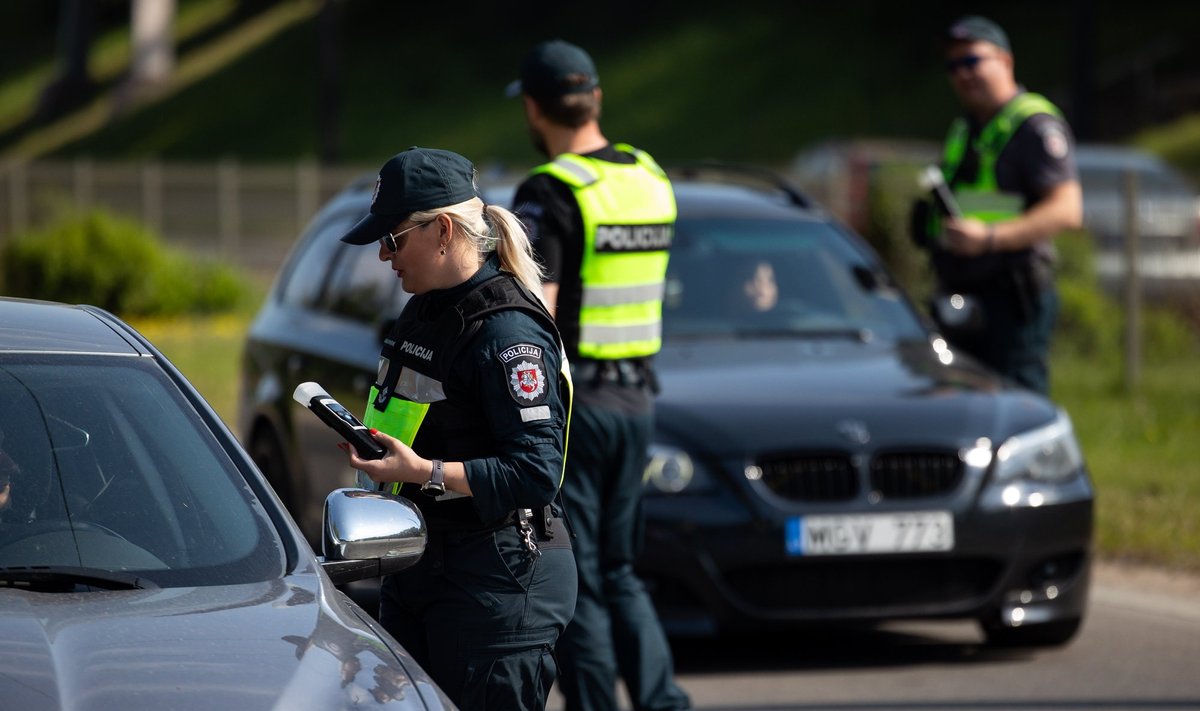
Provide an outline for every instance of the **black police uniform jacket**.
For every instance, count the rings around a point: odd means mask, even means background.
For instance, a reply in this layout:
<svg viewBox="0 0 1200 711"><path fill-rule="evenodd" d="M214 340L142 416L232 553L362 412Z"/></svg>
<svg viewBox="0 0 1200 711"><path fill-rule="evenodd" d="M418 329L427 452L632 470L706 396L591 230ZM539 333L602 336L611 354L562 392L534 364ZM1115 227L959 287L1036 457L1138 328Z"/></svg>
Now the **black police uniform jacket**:
<svg viewBox="0 0 1200 711"><path fill-rule="evenodd" d="M399 492L419 505L431 530L484 529L502 524L518 509L542 509L554 499L562 479L569 405L569 385L561 379L562 348L554 322L539 301L508 274L499 270L498 259L493 253L477 273L461 285L412 297L388 335L382 354L389 367L379 375L385 386L403 366L441 382L445 399L432 403L414 439L413 448L421 457L464 462L472 497L434 499L421 493L418 485L405 484Z"/></svg>

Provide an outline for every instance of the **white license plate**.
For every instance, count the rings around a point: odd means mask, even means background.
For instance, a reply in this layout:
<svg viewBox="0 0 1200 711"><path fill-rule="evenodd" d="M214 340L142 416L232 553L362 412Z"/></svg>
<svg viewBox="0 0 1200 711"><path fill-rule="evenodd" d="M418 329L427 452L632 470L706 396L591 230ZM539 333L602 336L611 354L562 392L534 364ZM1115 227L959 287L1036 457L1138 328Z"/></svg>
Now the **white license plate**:
<svg viewBox="0 0 1200 711"><path fill-rule="evenodd" d="M920 552L953 550L954 544L953 517L948 511L887 513L855 515L824 515L796 517L788 520L785 526L785 543L788 554L806 556Z"/></svg>

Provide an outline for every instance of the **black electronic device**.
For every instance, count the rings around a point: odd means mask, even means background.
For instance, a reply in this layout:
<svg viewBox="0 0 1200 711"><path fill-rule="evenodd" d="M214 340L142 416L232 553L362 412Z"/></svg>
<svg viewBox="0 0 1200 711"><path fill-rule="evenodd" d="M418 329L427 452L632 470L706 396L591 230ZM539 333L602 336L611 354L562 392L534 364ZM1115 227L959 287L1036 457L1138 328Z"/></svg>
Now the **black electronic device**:
<svg viewBox="0 0 1200 711"><path fill-rule="evenodd" d="M943 215L955 218L962 218L962 212L940 169L930 164L918 175L918 182L923 189L929 192L934 202Z"/></svg>
<svg viewBox="0 0 1200 711"><path fill-rule="evenodd" d="M360 458L368 460L383 458L387 452L386 448L372 437L367 427L316 382L304 382L297 386L293 394L293 399L310 410L354 447Z"/></svg>

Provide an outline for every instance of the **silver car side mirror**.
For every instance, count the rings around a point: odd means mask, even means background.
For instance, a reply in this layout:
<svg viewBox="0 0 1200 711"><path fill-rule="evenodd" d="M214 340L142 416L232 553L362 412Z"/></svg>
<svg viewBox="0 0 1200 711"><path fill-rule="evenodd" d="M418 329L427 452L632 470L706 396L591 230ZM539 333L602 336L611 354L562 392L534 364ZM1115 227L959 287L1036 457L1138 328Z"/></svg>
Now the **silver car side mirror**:
<svg viewBox="0 0 1200 711"><path fill-rule="evenodd" d="M332 492L326 497L323 519L323 567L336 585L397 572L415 564L423 554L427 539L427 529L422 515L415 505L407 500L361 489L342 488Z"/></svg>

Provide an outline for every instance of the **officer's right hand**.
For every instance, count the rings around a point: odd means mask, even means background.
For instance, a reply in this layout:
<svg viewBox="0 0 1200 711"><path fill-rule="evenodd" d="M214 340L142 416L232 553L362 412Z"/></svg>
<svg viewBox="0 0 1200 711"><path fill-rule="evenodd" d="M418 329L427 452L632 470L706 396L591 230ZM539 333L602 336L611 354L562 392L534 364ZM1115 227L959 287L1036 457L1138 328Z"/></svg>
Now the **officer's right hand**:
<svg viewBox="0 0 1200 711"><path fill-rule="evenodd" d="M947 218L943 224L943 243L949 251L961 256L973 257L983 254L992 248L988 225L977 219L971 218Z"/></svg>
<svg viewBox="0 0 1200 711"><path fill-rule="evenodd" d="M431 463L418 455L405 443L379 430L371 429L370 433L387 451L381 459L367 460L360 458L354 448L345 442L337 445L348 454L350 467L361 471L376 483L392 482L411 483L424 483L427 479Z"/></svg>

